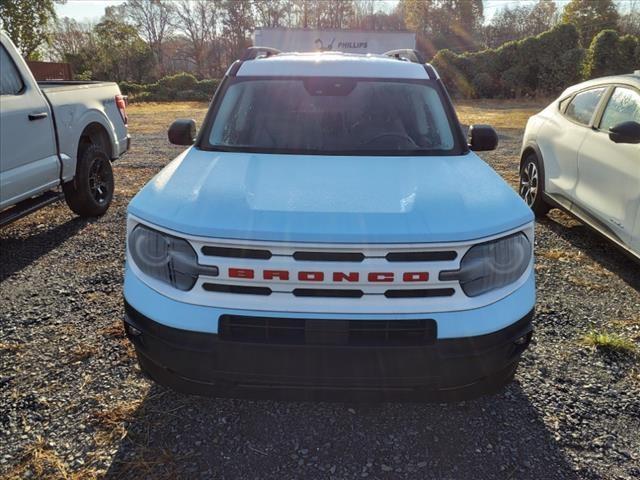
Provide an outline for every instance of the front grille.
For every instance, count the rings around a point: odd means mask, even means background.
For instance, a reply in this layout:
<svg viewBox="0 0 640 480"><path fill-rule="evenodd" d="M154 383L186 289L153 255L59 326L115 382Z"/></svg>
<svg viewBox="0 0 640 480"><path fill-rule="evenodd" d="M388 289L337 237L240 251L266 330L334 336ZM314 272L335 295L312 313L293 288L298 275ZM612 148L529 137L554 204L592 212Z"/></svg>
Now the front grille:
<svg viewBox="0 0 640 480"><path fill-rule="evenodd" d="M457 280L445 280L439 275L443 271L453 270L459 267L458 259L466 252L466 246L431 246L422 244L394 245L368 245L354 246L347 244L326 245L300 244L296 245L260 242L248 242L244 244L198 242L195 247L202 254L202 264L217 266L219 273L215 278L203 274L198 287L216 306L235 308L245 299L254 310L287 311L295 304L296 311L333 311L338 308L354 308L368 304L375 309L396 304L406 311L414 298L420 302L420 311L429 306L442 307L443 302L457 302L463 297Z"/></svg>
<svg viewBox="0 0 640 480"><path fill-rule="evenodd" d="M415 252L398 252L388 253L386 256L387 261L392 262L424 262L447 261L455 260L458 254L454 251L417 251Z"/></svg>
<svg viewBox="0 0 640 480"><path fill-rule="evenodd" d="M256 317L229 315L222 315L219 319L219 336L221 340L235 342L277 344L357 346L412 346L433 344L437 337L437 324L433 319L415 320L334 320L287 318Z"/></svg>
<svg viewBox="0 0 640 480"><path fill-rule="evenodd" d="M300 261L312 261L343 262L360 262L364 261L365 257L363 253L339 252L323 252L301 251L296 251L293 255L293 259Z"/></svg>
<svg viewBox="0 0 640 480"><path fill-rule="evenodd" d="M295 288L292 292L294 296L303 297L318 297L351 298L361 298L364 294L363 290L354 289L326 289L304 288Z"/></svg>
<svg viewBox="0 0 640 480"><path fill-rule="evenodd" d="M271 295L272 291L269 287L244 286L223 284L203 283L203 289L210 292L229 293L239 294L262 295L266 296Z"/></svg>
<svg viewBox="0 0 640 480"><path fill-rule="evenodd" d="M313 251L296 251L290 256L297 261L338 262L351 262L358 263L363 261L368 258L364 253L360 252ZM272 258L274 253L267 249L263 249L228 247L206 245L201 248L202 253L206 256L229 258L260 259L268 260ZM457 251L417 251L389 252L383 257L389 262L426 262L449 261L457 259Z"/></svg>
<svg viewBox="0 0 640 480"><path fill-rule="evenodd" d="M432 289L407 289L387 290L384 295L388 298L418 298L441 297L447 297L455 294L455 290L451 288L434 288Z"/></svg>
<svg viewBox="0 0 640 480"><path fill-rule="evenodd" d="M272 253L268 250L221 247L211 246L203 246L201 250L204 255L209 256L235 258L258 259L263 259L267 260L272 257Z"/></svg>
<svg viewBox="0 0 640 480"><path fill-rule="evenodd" d="M312 288L295 288L290 292L297 297L313 297L336 298L362 298L365 294L361 289L334 289ZM455 294L455 290L451 288L432 288L430 289L389 289L384 292L385 298L416 298L447 297ZM209 292L268 296L272 294L273 290L267 287L207 283L202 284L203 289Z"/></svg>

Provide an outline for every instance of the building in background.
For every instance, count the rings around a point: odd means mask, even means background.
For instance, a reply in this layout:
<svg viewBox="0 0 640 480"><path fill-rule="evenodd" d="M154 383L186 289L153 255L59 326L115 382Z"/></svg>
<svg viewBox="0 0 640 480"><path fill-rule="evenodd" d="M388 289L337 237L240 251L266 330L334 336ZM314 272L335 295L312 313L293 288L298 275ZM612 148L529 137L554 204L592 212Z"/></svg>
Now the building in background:
<svg viewBox="0 0 640 480"><path fill-rule="evenodd" d="M378 54L397 49L414 49L416 45L416 34L411 32L364 31L346 30L312 29L278 28L258 28L253 34L252 39L255 46L271 47L282 51L299 52L324 51L337 51L347 53L371 53Z"/></svg>
<svg viewBox="0 0 640 480"><path fill-rule="evenodd" d="M36 81L68 81L73 79L73 72L70 64L68 63L51 62L31 61L26 61Z"/></svg>

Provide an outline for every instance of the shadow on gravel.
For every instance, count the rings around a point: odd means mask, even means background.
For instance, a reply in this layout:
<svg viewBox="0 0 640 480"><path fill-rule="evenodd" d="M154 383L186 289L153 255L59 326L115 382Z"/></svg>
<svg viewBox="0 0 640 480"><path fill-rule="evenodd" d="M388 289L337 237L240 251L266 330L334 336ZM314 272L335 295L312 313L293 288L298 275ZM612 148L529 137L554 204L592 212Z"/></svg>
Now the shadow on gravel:
<svg viewBox="0 0 640 480"><path fill-rule="evenodd" d="M640 266L610 242L588 227L581 223L573 226L567 226L560 223L551 218L548 217L537 220L552 231L573 245L573 246L582 251L592 259L600 264L605 268L619 276L623 281L636 290L640 291Z"/></svg>
<svg viewBox="0 0 640 480"><path fill-rule="evenodd" d="M57 247L70 237L75 234L92 220L76 217L68 221L53 228L46 228L26 238L22 237L17 238L7 237L0 238L0 282L26 267L38 259Z"/></svg>
<svg viewBox="0 0 640 480"><path fill-rule="evenodd" d="M559 447L518 384L514 383L498 395L455 404L384 403L372 404L316 403L212 399L182 395L155 385L133 416L106 475L107 479L144 478L306 478L387 478L542 479L577 479Z"/></svg>

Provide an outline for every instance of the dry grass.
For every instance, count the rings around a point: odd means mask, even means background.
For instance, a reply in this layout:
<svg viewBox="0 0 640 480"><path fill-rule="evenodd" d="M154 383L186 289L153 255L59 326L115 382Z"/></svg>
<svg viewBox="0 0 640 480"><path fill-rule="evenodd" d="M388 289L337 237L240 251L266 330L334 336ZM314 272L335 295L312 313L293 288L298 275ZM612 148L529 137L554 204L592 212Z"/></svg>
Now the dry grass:
<svg viewBox="0 0 640 480"><path fill-rule="evenodd" d="M461 123L469 125L474 124L489 124L498 130L503 129L524 129L524 128L529 117L536 114L550 102L547 100L525 101L493 100L462 100L454 103Z"/></svg>
<svg viewBox="0 0 640 480"><path fill-rule="evenodd" d="M136 401L124 402L116 405L110 408L94 412L92 419L97 426L98 430L94 436L94 439L97 445L103 445L112 444L123 439L127 434L126 422L131 421L142 403L141 399Z"/></svg>
<svg viewBox="0 0 640 480"><path fill-rule="evenodd" d="M7 353L16 353L20 351L24 348L24 344L18 343L8 343L0 342L0 352Z"/></svg>
<svg viewBox="0 0 640 480"><path fill-rule="evenodd" d="M116 320L106 327L102 329L99 333L109 338L124 338L125 336L124 328L121 320Z"/></svg>
<svg viewBox="0 0 640 480"><path fill-rule="evenodd" d="M95 351L95 346L87 344L82 344L74 347L69 354L67 359L68 363L74 363L83 361L89 358L94 355Z"/></svg>
<svg viewBox="0 0 640 480"><path fill-rule="evenodd" d="M575 276L576 275L571 275L567 277L567 280L575 286L584 288L588 290L604 290L610 287L609 285L588 279Z"/></svg>
<svg viewBox="0 0 640 480"><path fill-rule="evenodd" d="M640 316L637 316L639 317L629 318L617 319L612 321L611 323L618 326L625 327L633 327L640 328Z"/></svg>
<svg viewBox="0 0 640 480"><path fill-rule="evenodd" d="M127 112L130 119L129 128L132 135L143 133L151 133L155 134L166 130L173 121L178 118L192 118L201 124L208 107L208 103L204 102L179 102L157 103L152 102L146 103L133 104L127 107Z"/></svg>
<svg viewBox="0 0 640 480"><path fill-rule="evenodd" d="M44 480L85 480L97 478L97 472L90 468L86 468L73 472L69 471L66 464L59 458L55 452L40 436L36 441L25 449L23 456L19 463L4 475L7 480L15 480L27 478L34 478Z"/></svg>
<svg viewBox="0 0 640 480"><path fill-rule="evenodd" d="M537 253L537 256L540 257L555 261L566 262L570 262L574 263L583 261L584 257L583 253L579 251L575 252L567 250L561 249L550 249Z"/></svg>
<svg viewBox="0 0 640 480"><path fill-rule="evenodd" d="M632 355L637 352L637 345L632 341L613 333L603 332L591 331L582 338L581 342L585 345L607 353L617 353L621 354Z"/></svg>
<svg viewBox="0 0 640 480"><path fill-rule="evenodd" d="M118 404L108 409L95 412L93 417L99 427L103 429L111 429L119 425L125 421L130 420L137 409L139 408L141 401L137 400Z"/></svg>

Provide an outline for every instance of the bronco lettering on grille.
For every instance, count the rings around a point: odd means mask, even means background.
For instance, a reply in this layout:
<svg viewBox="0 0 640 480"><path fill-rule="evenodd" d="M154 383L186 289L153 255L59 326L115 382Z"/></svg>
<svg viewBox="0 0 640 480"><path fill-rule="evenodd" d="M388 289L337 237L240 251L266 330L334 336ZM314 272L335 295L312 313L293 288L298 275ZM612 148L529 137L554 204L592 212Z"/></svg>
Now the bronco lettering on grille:
<svg viewBox="0 0 640 480"><path fill-rule="evenodd" d="M302 282L322 282L326 280L330 277L332 282L359 282L361 278L360 272L332 272L328 275L321 271L299 271L296 276L296 280ZM256 275L255 269L241 268L228 268L228 274L229 278L243 279L254 279L261 276L263 280L269 280L290 281L291 277L290 272L285 270L264 270ZM395 272L369 272L363 275L369 283L384 283L393 282L396 278ZM402 272L399 276L402 282L428 282L429 278L429 272Z"/></svg>

